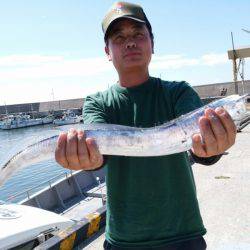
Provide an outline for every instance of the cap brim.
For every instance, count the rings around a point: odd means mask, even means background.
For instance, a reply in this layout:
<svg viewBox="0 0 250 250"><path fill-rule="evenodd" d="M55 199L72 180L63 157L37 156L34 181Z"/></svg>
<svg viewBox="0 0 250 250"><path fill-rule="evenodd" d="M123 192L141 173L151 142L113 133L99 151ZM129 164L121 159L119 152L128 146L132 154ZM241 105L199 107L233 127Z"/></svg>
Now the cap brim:
<svg viewBox="0 0 250 250"><path fill-rule="evenodd" d="M115 22L125 18L125 19L129 19L134 20L141 23L147 23L143 20L139 19L132 16L127 15L123 15L125 16L118 17L113 20L109 23L108 28L107 28L105 33L104 34L105 39L112 26Z"/></svg>
<svg viewBox="0 0 250 250"><path fill-rule="evenodd" d="M134 17L132 16L125 16L127 15L120 17L121 18L125 18L130 19L143 23L145 23L145 21Z"/></svg>

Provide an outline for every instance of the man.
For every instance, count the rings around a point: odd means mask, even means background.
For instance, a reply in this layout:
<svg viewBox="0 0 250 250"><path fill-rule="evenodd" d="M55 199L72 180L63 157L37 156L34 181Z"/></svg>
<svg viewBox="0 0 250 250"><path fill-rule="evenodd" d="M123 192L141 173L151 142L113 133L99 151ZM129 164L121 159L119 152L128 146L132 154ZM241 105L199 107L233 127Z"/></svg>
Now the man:
<svg viewBox="0 0 250 250"><path fill-rule="evenodd" d="M59 137L57 150L55 155L58 162L66 168L75 169L94 170L106 164L107 170L106 182L107 188L107 217L105 249L156 249L160 250L175 249L201 250L206 248L206 244L202 236L206 233L199 210L192 171L186 152L160 157L132 157L108 156L105 160L98 150L92 138L85 138L84 131L76 131L72 129ZM120 2L114 4L105 17L102 24L104 35L106 54L117 70L119 81L106 91L87 97L85 101L83 113L85 123L109 123L140 127L150 127L164 123L203 105L195 91L185 82L170 82L149 76L148 68L154 48L154 40L151 26L143 10L140 6L130 3ZM216 110L207 109L204 115L199 121L201 133L193 136L193 147L191 153L195 161L208 165L212 164L218 160L223 152L235 143L236 129L231 118L226 111L220 108Z"/></svg>

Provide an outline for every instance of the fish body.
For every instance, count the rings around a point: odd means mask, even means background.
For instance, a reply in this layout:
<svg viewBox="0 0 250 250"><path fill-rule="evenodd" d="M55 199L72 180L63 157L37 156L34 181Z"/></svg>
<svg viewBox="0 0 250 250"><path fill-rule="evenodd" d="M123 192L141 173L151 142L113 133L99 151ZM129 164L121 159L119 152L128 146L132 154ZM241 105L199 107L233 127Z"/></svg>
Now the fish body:
<svg viewBox="0 0 250 250"><path fill-rule="evenodd" d="M181 116L173 120L156 127L148 128L139 128L120 125L108 124L95 124L83 125L82 128L85 132L86 137L94 138L100 153L104 155L141 156L157 156L173 154L189 150L192 146L192 135L199 132L198 119L204 114L204 110L209 107L213 109L220 107L225 108L229 113L238 127L241 120L245 117L246 111L246 107L245 102L246 96L233 95L212 102L207 105ZM37 163L46 160L53 159L58 139L58 135L56 135L38 142L29 146L12 157L0 170L0 185L9 178L11 174L22 167Z"/></svg>

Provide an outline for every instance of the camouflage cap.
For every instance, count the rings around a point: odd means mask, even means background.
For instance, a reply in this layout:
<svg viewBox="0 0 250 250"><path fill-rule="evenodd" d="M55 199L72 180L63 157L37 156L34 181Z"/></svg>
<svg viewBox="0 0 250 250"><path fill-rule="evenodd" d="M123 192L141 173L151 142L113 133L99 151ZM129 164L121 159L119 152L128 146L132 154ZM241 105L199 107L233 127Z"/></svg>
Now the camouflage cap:
<svg viewBox="0 0 250 250"><path fill-rule="evenodd" d="M112 5L112 6L104 18L102 22L102 28L104 35L105 40L111 26L114 22L115 21L121 18L126 18L134 20L143 23L145 23L151 33L151 26L141 6L136 4L125 2L117 2Z"/></svg>

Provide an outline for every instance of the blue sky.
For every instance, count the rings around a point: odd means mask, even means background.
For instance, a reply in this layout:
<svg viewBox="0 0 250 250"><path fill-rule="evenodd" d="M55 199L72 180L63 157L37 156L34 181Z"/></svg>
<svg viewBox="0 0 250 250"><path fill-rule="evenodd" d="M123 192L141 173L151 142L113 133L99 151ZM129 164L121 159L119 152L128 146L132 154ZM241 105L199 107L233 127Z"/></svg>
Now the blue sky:
<svg viewBox="0 0 250 250"><path fill-rule="evenodd" d="M58 0L36 0L12 0L6 1L0 0L0 105L6 104L52 100L52 89L55 100L84 97L89 94L104 90L118 79L111 63L105 57L101 22L104 15L113 2L108 0L74 0L70 1ZM131 1L142 5L152 25L155 38L155 54L152 60L150 68L151 75L159 76L167 80L186 80L192 85L196 85L232 81L232 66L227 57L227 50L232 47L230 34L231 30L234 35L235 46L250 46L250 34L242 31L243 28L250 30L250 0L190 1L160 1L145 0L147 1ZM246 79L250 79L250 64L248 59L245 66Z"/></svg>

